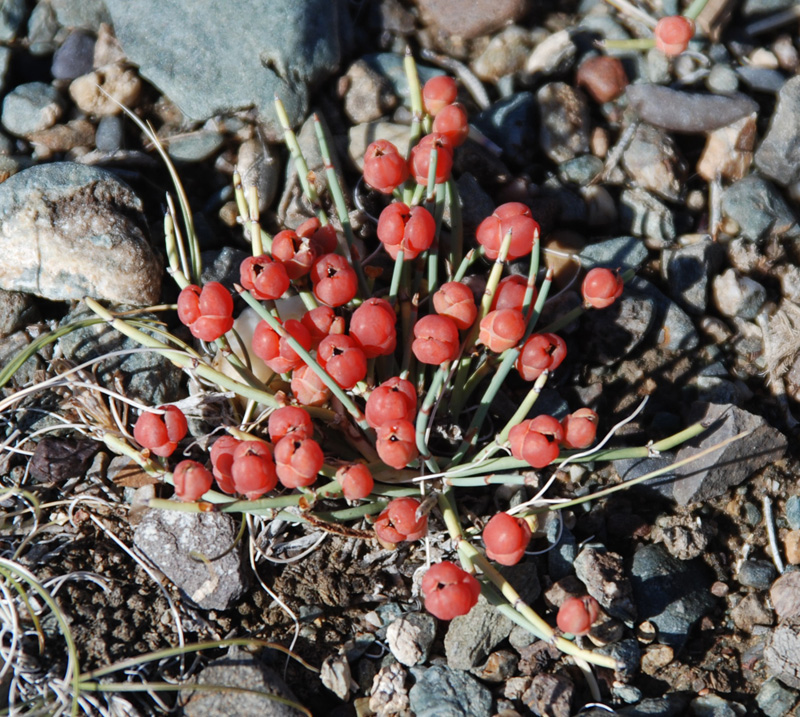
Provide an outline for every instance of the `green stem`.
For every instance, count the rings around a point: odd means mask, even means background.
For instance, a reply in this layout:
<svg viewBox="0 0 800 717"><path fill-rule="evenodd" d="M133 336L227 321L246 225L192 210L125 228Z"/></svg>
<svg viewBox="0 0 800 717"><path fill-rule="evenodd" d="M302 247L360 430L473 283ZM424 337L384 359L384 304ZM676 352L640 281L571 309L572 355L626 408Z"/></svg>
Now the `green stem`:
<svg viewBox="0 0 800 717"><path fill-rule="evenodd" d="M683 14L687 19L695 20L703 10L707 4L708 0L693 0L693 1Z"/></svg>
<svg viewBox="0 0 800 717"><path fill-rule="evenodd" d="M450 208L450 251L448 273L448 277L452 280L456 280L453 272L460 268L463 251L463 226L460 197L455 183L450 177L446 183L446 199Z"/></svg>
<svg viewBox="0 0 800 717"><path fill-rule="evenodd" d="M438 472L439 468L437 463L430 453L425 436L433 407L443 384L449 372L447 362L439 366L430 385L427 390L424 400L417 414L416 421L416 442L421 458L431 472Z"/></svg>

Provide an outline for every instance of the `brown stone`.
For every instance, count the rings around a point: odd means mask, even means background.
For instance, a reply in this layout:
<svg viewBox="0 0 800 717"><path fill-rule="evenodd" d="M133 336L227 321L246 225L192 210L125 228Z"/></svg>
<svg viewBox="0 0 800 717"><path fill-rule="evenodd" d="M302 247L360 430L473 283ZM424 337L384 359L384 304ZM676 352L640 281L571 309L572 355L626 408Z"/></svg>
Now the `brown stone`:
<svg viewBox="0 0 800 717"><path fill-rule="evenodd" d="M582 87L600 104L614 100L622 94L629 83L627 75L621 62L618 58L605 55L600 55L588 59L581 64L578 70L576 78L577 84Z"/></svg>
<svg viewBox="0 0 800 717"><path fill-rule="evenodd" d="M416 0L424 22L435 27L440 32L449 36L458 36L467 39L489 34L517 20L523 16L527 8L526 0L470 0L470 2L453 2L453 0Z"/></svg>
<svg viewBox="0 0 800 717"><path fill-rule="evenodd" d="M122 111L120 105L128 107L134 105L140 95L142 84L141 80L136 72L118 63L114 63L103 67L75 79L70 85L69 91L72 98L81 110L89 114L100 116L116 115Z"/></svg>
<svg viewBox="0 0 800 717"><path fill-rule="evenodd" d="M753 155L756 133L756 114L754 113L741 119L728 126L714 130L708 136L705 148L697 165L697 171L706 181L711 181L717 176L733 181L741 179L747 174L753 159Z"/></svg>
<svg viewBox="0 0 800 717"><path fill-rule="evenodd" d="M800 616L800 572L793 571L788 572L781 576L775 581L770 589L770 598L776 613L781 620L788 619L793 619Z"/></svg>
<svg viewBox="0 0 800 717"><path fill-rule="evenodd" d="M788 532L784 538L784 544L787 561L791 564L794 565L800 564L800 530L793 530Z"/></svg>

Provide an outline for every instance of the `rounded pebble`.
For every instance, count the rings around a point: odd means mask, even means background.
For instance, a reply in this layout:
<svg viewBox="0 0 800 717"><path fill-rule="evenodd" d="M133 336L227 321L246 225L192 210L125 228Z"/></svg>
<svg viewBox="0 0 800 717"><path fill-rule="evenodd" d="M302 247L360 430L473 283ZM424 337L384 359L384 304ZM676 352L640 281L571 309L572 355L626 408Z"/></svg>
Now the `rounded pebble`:
<svg viewBox="0 0 800 717"><path fill-rule="evenodd" d="M12 134L23 137L35 132L43 130L53 126L59 119L63 113L64 103L58 91L50 85L40 82L33 82L18 86L7 95L3 101L1 121L4 127Z"/></svg>
<svg viewBox="0 0 800 717"><path fill-rule="evenodd" d="M738 77L735 71L728 66L724 65L715 65L706 78L706 85L710 91L723 94L732 93L738 89Z"/></svg>
<svg viewBox="0 0 800 717"><path fill-rule="evenodd" d="M75 31L70 34L54 54L51 69L54 79L72 80L92 71L93 67L95 40L94 36L82 31Z"/></svg>
<svg viewBox="0 0 800 717"><path fill-rule="evenodd" d="M740 584L747 587L751 587L762 590L767 589L770 587L777 573L773 564L765 560L746 560L742 564L738 572L737 578Z"/></svg>

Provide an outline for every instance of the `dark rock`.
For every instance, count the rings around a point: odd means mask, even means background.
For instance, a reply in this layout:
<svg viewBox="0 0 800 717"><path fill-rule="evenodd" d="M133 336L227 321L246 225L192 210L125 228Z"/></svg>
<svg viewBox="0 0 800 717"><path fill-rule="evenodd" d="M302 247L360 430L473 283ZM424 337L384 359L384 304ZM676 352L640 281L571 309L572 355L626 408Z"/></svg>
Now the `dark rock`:
<svg viewBox="0 0 800 717"><path fill-rule="evenodd" d="M671 297L688 313L698 315L704 314L707 306L709 289L709 276L714 274L722 259L722 253L719 246L709 237L701 241L678 249L665 258L667 277Z"/></svg>
<svg viewBox="0 0 800 717"><path fill-rule="evenodd" d="M722 213L731 218L739 225L740 235L762 245L771 237L778 237L786 235L796 239L800 234L795 214L772 183L755 175L750 175L731 185L722 194Z"/></svg>
<svg viewBox="0 0 800 717"><path fill-rule="evenodd" d="M745 587L750 587L760 590L768 590L777 574L776 568L772 563L765 560L747 560L742 563L737 576L738 582Z"/></svg>
<svg viewBox="0 0 800 717"><path fill-rule="evenodd" d="M61 46L54 54L51 70L54 78L64 80L71 80L91 72L93 69L95 37L84 31L76 31L69 34Z"/></svg>
<svg viewBox="0 0 800 717"><path fill-rule="evenodd" d="M616 712L622 717L683 717L687 714L688 700L687 695L671 693L662 697L654 698L647 698L643 700L637 705L619 708Z"/></svg>
<svg viewBox="0 0 800 717"><path fill-rule="evenodd" d="M84 476L100 446L97 441L89 439L59 438L45 436L37 444L29 465L30 474L36 480L52 484L62 483L70 479Z"/></svg>
<svg viewBox="0 0 800 717"><path fill-rule="evenodd" d="M783 717L789 714L793 706L797 703L798 697L797 692L788 689L782 686L779 681L773 678L766 681L762 684L756 697L756 701L759 707L767 717Z"/></svg>
<svg viewBox="0 0 800 717"><path fill-rule="evenodd" d="M4 338L27 325L33 323L39 317L39 311L31 296L25 293L0 290L0 338Z"/></svg>
<svg viewBox="0 0 800 717"><path fill-rule="evenodd" d="M519 92L497 102L476 116L472 121L478 129L503 150L505 160L517 164L524 164L531 160L535 154L535 98L530 92Z"/></svg>
<svg viewBox="0 0 800 717"><path fill-rule="evenodd" d="M796 76L786 81L778 96L778 101L767 133L755 154L755 163L759 170L765 175L784 187L800 180L800 77Z"/></svg>
<svg viewBox="0 0 800 717"><path fill-rule="evenodd" d="M562 675L541 673L535 676L531 686L522 696L522 701L536 714L552 717L569 717L572 713L571 707L575 691L575 687L571 680Z"/></svg>
<svg viewBox="0 0 800 717"><path fill-rule="evenodd" d="M416 717L484 717L491 712L492 696L488 689L464 672L437 665L422 671L409 693L411 708Z"/></svg>
<svg viewBox="0 0 800 717"><path fill-rule="evenodd" d="M648 254L647 250L639 239L629 236L621 236L588 245L580 252L581 265L587 270L598 266L623 269L638 268L647 258Z"/></svg>
<svg viewBox="0 0 800 717"><path fill-rule="evenodd" d="M612 365L626 356L641 343L654 323L655 317L655 301L644 294L634 297L624 292L610 307L589 313L583 317L584 337L584 346L588 356L594 361L604 365Z"/></svg>
<svg viewBox="0 0 800 717"><path fill-rule="evenodd" d="M577 577L586 585L587 592L598 601L607 613L624 621L630 622L636 618L636 609L632 601L631 584L622 566L622 556L611 552L605 552L586 547L578 554L574 564Z"/></svg>

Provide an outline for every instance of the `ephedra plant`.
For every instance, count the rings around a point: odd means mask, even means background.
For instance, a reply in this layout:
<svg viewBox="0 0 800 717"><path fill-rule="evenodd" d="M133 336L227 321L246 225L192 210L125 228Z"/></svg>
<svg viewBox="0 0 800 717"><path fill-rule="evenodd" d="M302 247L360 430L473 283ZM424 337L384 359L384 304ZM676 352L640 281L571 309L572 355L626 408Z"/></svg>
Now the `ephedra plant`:
<svg viewBox="0 0 800 717"><path fill-rule="evenodd" d="M646 447L608 450L595 437L605 418L580 405L562 419L536 412L537 398L570 349L558 331L584 311L604 310L623 292L623 278L616 267L593 268L582 281L583 306L545 327L538 324L553 281L552 273L540 271L541 246L538 223L525 203L504 203L480 224L475 237L462 235L458 195L451 173L453 153L469 132L465 109L456 103L456 82L442 75L420 88L413 60L406 58L413 113L408 157L386 140L375 141L366 151L363 176L369 190L385 197L374 234L392 261L392 271L382 272L362 257L377 248L356 241L322 124L315 122L331 198L319 198L279 100L276 105L303 189L315 215L301 225L270 236L260 225L255 192L236 183L236 199L253 255L242 263L237 284L200 283L200 255L186 200L169 158L183 216L183 228L171 209L164 220L170 273L181 289L176 314L196 341L190 345L162 329L157 338L141 329L145 325L87 298L97 318L185 369L201 396L226 392L233 421L215 426L207 453L183 459L180 446L187 433L187 420L176 405L141 407L133 426L93 423L89 432L114 452L129 456L164 486L148 503L150 510L215 511L246 515L249 521L279 518L321 529L379 541L389 550L402 541L425 541L432 531L447 530L449 559L428 566L420 586L427 610L444 621L469 612L481 593L508 617L579 661L614 668L615 659L583 648L564 635L587 633L599 609L591 597L570 605L555 627L525 604L496 567L521 560L537 527L537 515L594 498L560 502L542 499L559 465L657 454L702 432L700 424ZM477 486L529 485L537 474L548 479L538 494L510 512L499 512L482 527L462 516L459 497ZM485 435L492 402L513 371L529 386L516 411ZM486 288L476 297L465 277L484 274ZM509 261L526 261L527 277L509 274ZM432 443L433 429L450 439L446 447ZM247 332L244 313L258 317L253 331ZM247 308L237 313L236 295ZM335 206L335 218L324 210L328 204ZM605 495L634 481L605 489Z"/></svg>

